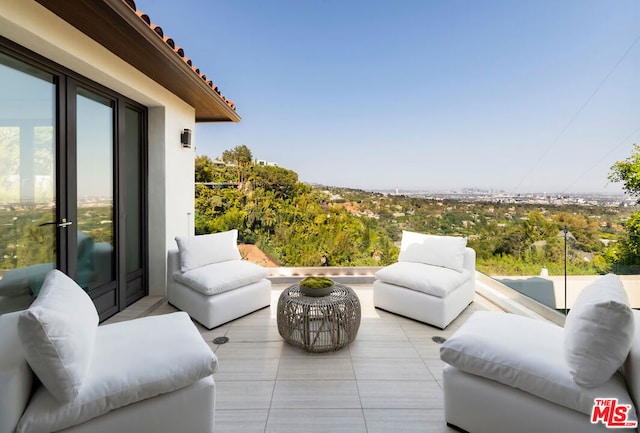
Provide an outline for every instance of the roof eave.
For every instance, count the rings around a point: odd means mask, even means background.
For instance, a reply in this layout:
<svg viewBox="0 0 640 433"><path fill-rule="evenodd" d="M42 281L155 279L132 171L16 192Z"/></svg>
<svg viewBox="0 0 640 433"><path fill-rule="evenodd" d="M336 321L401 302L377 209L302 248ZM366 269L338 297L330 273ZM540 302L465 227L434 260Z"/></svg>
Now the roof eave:
<svg viewBox="0 0 640 433"><path fill-rule="evenodd" d="M75 0L70 2L55 0L36 0L36 1L92 39L104 46L110 51L194 107L196 122L238 122L241 118L224 97L217 92L215 86L198 73L173 49L139 16L122 0Z"/></svg>

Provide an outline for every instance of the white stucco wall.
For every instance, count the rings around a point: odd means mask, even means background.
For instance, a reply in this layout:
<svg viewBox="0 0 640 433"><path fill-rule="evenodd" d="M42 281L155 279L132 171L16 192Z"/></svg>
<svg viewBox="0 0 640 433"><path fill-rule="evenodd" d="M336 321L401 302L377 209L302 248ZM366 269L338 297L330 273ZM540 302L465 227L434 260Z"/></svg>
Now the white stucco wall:
<svg viewBox="0 0 640 433"><path fill-rule="evenodd" d="M164 295L166 288L166 251L175 245L174 236L193 233L194 193L194 163L195 135L192 136L192 149L181 148L180 133L185 128L195 131L195 113L192 107L158 84L32 0L1 0L0 5L0 35L92 80L148 107L149 111L149 271L150 295Z"/></svg>

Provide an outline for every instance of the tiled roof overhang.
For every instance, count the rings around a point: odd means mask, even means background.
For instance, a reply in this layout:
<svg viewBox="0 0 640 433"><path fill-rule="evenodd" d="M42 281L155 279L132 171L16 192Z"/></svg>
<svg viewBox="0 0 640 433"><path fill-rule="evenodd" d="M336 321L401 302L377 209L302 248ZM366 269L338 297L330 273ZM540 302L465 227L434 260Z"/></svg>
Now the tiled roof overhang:
<svg viewBox="0 0 640 433"><path fill-rule="evenodd" d="M172 39L164 36L161 28L151 23L147 15L136 10L134 0L35 0L40 4L124 60L195 108L196 122L218 122L229 121L236 122L241 119L235 110L235 104L220 94L218 88L199 71L184 54L183 50L174 43Z"/></svg>

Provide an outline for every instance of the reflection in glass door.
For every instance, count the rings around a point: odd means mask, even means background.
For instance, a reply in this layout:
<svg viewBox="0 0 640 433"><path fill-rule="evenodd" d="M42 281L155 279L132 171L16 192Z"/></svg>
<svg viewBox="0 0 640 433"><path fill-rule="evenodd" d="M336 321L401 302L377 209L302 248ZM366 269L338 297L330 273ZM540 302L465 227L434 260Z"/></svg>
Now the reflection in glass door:
<svg viewBox="0 0 640 433"><path fill-rule="evenodd" d="M56 198L55 106L56 90L55 80L52 75L34 69L0 53L0 313L26 308L39 292L47 272L56 266L56 235L57 231Z"/></svg>
<svg viewBox="0 0 640 433"><path fill-rule="evenodd" d="M113 177L114 147L114 112L112 101L84 89L78 89L76 102L77 106L76 135L77 205L77 282L88 291L103 287L106 292L115 288L114 247L114 181ZM100 291L91 295L98 297L104 293Z"/></svg>

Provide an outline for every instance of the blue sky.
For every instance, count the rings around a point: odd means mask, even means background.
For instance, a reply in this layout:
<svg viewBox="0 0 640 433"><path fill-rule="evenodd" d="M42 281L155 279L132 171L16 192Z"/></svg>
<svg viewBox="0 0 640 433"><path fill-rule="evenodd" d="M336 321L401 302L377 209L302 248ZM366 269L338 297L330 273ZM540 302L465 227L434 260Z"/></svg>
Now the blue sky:
<svg viewBox="0 0 640 433"><path fill-rule="evenodd" d="M620 185L606 181L612 163L630 156L633 143L640 143L640 41L640 3L636 0L561 0L510 1L408 0L389 1L333 0L244 0L196 1L136 0L137 7L144 12L185 50L185 55L218 85L224 95L234 101L243 121L233 124L199 124L196 129L197 153L217 157L225 150L245 143L256 157L296 171L302 181L365 189L401 189L446 190L470 187L500 189L510 192L621 192Z"/></svg>

